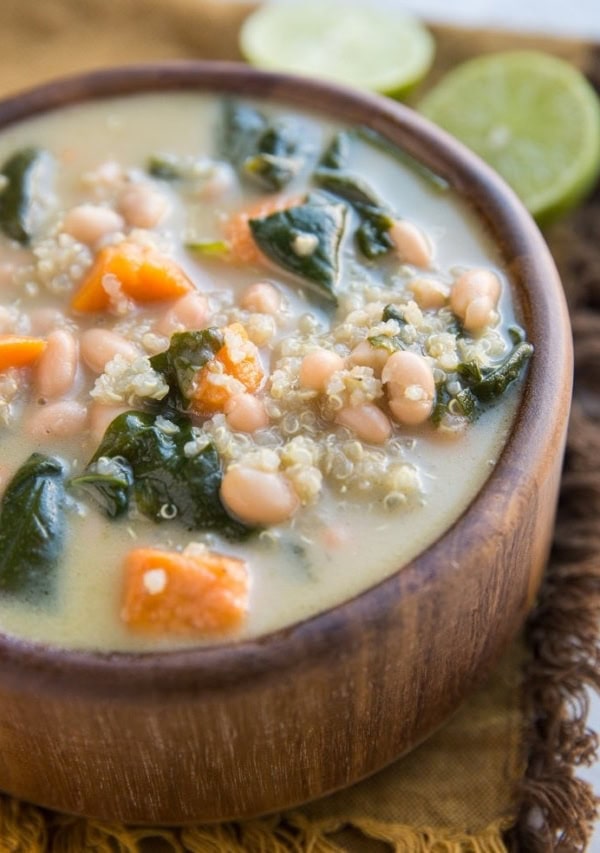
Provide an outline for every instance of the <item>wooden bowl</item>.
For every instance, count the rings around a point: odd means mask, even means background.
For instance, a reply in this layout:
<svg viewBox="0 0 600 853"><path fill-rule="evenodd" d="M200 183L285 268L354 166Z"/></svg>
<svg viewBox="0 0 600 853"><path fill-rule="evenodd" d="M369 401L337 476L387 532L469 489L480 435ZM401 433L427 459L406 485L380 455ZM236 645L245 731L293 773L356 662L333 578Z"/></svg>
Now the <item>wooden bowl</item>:
<svg viewBox="0 0 600 853"><path fill-rule="evenodd" d="M256 640L171 653L107 654L64 651L0 637L0 788L18 797L62 811L135 822L179 823L241 818L289 807L348 785L386 765L429 736L489 670L520 627L537 591L551 538L571 392L572 354L567 312L556 270L541 235L515 196L489 168L452 139L398 103L326 84L227 64L179 63L105 71L69 78L16 96L0 104L0 127L44 111L85 100L144 91L191 90L248 95L317 111L344 122L369 124L443 177L474 209L500 251L515 286L515 299L535 350L514 429L498 463L482 490L456 523L417 559L363 594L303 622Z"/></svg>

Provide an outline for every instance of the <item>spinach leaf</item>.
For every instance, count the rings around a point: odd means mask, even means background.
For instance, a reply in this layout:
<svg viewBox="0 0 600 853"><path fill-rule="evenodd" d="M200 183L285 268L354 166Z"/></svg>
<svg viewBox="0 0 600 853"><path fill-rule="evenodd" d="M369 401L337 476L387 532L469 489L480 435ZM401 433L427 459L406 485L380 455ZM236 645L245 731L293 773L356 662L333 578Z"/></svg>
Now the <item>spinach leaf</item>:
<svg viewBox="0 0 600 853"><path fill-rule="evenodd" d="M445 382L436 387L436 393L435 404L431 416L432 423L438 428L442 422L444 417L448 412L448 408L450 403L453 398L448 390Z"/></svg>
<svg viewBox="0 0 600 853"><path fill-rule="evenodd" d="M186 408L189 399L192 395L194 382L198 372L206 363L212 360L217 351L223 346L224 341L222 333L216 328L210 328L202 330L181 332L173 334L170 340L169 349L154 356L150 360L152 367L163 376L170 389L166 402L176 408Z"/></svg>
<svg viewBox="0 0 600 853"><path fill-rule="evenodd" d="M313 180L323 189L347 202L354 207L360 219L360 224L355 234L355 239L360 250L367 258L374 259L390 251L393 246L389 231L395 220L395 216L378 197L374 190L360 177L342 170L340 165L343 161L337 147L332 150L330 146L323 156L320 165L313 174ZM326 166L322 165L324 160L333 165Z"/></svg>
<svg viewBox="0 0 600 853"><path fill-rule="evenodd" d="M390 320L394 320L399 323L400 326L405 326L406 322L402 313L395 304L389 304L384 307L382 314L382 321L386 322Z"/></svg>
<svg viewBox="0 0 600 853"><path fill-rule="evenodd" d="M224 103L223 112L222 146L224 155L236 168L240 177L248 179L263 188L275 191L283 188L302 168L304 161L302 150L302 136L298 125L286 119L277 119L270 121L256 109L227 99Z"/></svg>
<svg viewBox="0 0 600 853"><path fill-rule="evenodd" d="M436 403L431 417L434 424L438 427L447 413L462 415L472 422L486 405L492 403L505 392L509 385L518 378L526 363L533 353L533 345L521 341L497 367L484 370L475 362L463 362L458 365L456 372L461 378L465 386L457 394L449 394L446 381L436 389Z"/></svg>
<svg viewBox="0 0 600 853"><path fill-rule="evenodd" d="M329 169L342 169L346 164L350 154L351 132L347 131L339 131L333 138L331 142L324 152L319 162L319 166Z"/></svg>
<svg viewBox="0 0 600 853"><path fill-rule="evenodd" d="M94 499L111 519L120 516L126 512L129 506L133 483L133 472L128 462L119 456L112 458L101 457L86 468L86 473L70 480L70 486L77 488L82 488L89 492Z"/></svg>
<svg viewBox="0 0 600 853"><path fill-rule="evenodd" d="M477 400L468 388L462 389L455 395L450 394L447 388L447 384L445 382L436 388L436 402L431 417L432 421L436 427L440 426L444 418L448 414L461 415L469 421L474 421L478 414L479 408Z"/></svg>
<svg viewBox="0 0 600 853"><path fill-rule="evenodd" d="M343 205L326 202L316 203L313 196L311 201L261 218L248 220L255 241L260 249L280 267L311 282L321 295L336 302L335 287L338 278L340 245L346 218L346 210ZM304 237L308 238L309 251L302 247L301 242ZM310 248L310 241L314 241L314 247Z"/></svg>
<svg viewBox="0 0 600 853"><path fill-rule="evenodd" d="M393 215L383 208L365 205L357 205L357 210L361 218L361 223L355 234L355 238L359 248L364 255L371 260L387 253L393 248L394 244L389 234L389 230L395 221Z"/></svg>
<svg viewBox="0 0 600 853"><path fill-rule="evenodd" d="M299 156L300 140L290 124L280 120L267 128L257 141L257 153L247 156L242 165L243 174L266 189L273 190L279 190L289 183L301 169L303 164L303 158Z"/></svg>
<svg viewBox="0 0 600 853"><path fill-rule="evenodd" d="M23 596L48 596L54 592L56 582L55 571L63 546L66 526L65 517L65 494L63 465L56 459L34 452L17 472L8 485L0 505L0 591Z"/></svg>
<svg viewBox="0 0 600 853"><path fill-rule="evenodd" d="M358 204L377 207L381 206L378 197L370 186L358 176L332 168L318 167L313 174L313 179L317 185L354 205Z"/></svg>
<svg viewBox="0 0 600 853"><path fill-rule="evenodd" d="M398 335L391 336L385 335L375 335L377 336L372 336L367 339L370 345L375 348L382 348L391 353L407 348L403 339Z"/></svg>
<svg viewBox="0 0 600 853"><path fill-rule="evenodd" d="M508 329L508 334L512 342L515 346L526 341L526 335L525 331L521 326L517 324L512 324Z"/></svg>
<svg viewBox="0 0 600 853"><path fill-rule="evenodd" d="M220 458L212 442L207 440L205 447L196 455L190 457L185 454L185 446L196 439L190 422L186 417L166 422L163 417L144 412L130 411L119 416L111 423L84 476L95 472L100 460L115 460L127 463L132 473L131 495L139 512L159 523L175 519L191 530L214 530L231 539L239 539L249 534L252 530L230 517L220 500L222 473ZM102 490L106 484L98 481L95 488Z"/></svg>
<svg viewBox="0 0 600 853"><path fill-rule="evenodd" d="M249 106L226 98L222 106L221 136L220 145L224 157L235 166L242 164L247 157L255 153L257 140L266 127L266 119L259 111Z"/></svg>
<svg viewBox="0 0 600 853"><path fill-rule="evenodd" d="M480 365L474 361L467 362L462 362L458 364L457 371L458 374L469 383L475 383L480 382L483 378L483 374Z"/></svg>
<svg viewBox="0 0 600 853"><path fill-rule="evenodd" d="M526 363L533 353L533 345L524 342L517 345L500 365L493 369L484 373L483 378L470 388L474 396L480 401L489 402L502 395L510 384L519 376Z"/></svg>
<svg viewBox="0 0 600 853"><path fill-rule="evenodd" d="M182 176L180 171L174 162L170 158L154 155L148 159L146 167L147 172L152 176L158 179L168 181L174 181L179 180Z"/></svg>
<svg viewBox="0 0 600 853"><path fill-rule="evenodd" d="M13 154L0 168L0 172L6 180L6 184L0 192L0 228L8 237L17 241L22 244L28 244L32 235L33 225L31 221L32 197L32 180L34 170L42 154L41 150L35 147L28 147L20 150Z"/></svg>
<svg viewBox="0 0 600 853"><path fill-rule="evenodd" d="M406 345L400 334L391 336L385 335L378 335L369 337L368 341L374 348L383 348L392 353L398 350L405 349ZM401 328L407 325L402 312L393 304L389 304L384 307L382 314L382 321L385 322L392 320L396 321Z"/></svg>

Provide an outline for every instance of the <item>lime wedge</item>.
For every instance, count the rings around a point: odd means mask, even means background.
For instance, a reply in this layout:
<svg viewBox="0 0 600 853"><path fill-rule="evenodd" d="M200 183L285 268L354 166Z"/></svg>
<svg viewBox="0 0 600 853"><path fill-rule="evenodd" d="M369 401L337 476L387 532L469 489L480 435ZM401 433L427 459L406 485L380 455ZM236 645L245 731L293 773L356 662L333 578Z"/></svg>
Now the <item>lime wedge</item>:
<svg viewBox="0 0 600 853"><path fill-rule="evenodd" d="M296 0L296 2L267 2L245 20L240 33L240 49L249 62L264 69L279 70L326 79L388 94L402 94L426 74L433 60L434 44L431 35L418 21L389 6L376 3L336 2L329 0Z"/></svg>
<svg viewBox="0 0 600 853"><path fill-rule="evenodd" d="M535 52L509 52L480 57L462 64L445 76L419 104L422 113L463 142L495 168L517 193L538 222L546 224L576 205L593 185L600 171L600 102L595 92L582 74L569 64L552 56Z"/></svg>

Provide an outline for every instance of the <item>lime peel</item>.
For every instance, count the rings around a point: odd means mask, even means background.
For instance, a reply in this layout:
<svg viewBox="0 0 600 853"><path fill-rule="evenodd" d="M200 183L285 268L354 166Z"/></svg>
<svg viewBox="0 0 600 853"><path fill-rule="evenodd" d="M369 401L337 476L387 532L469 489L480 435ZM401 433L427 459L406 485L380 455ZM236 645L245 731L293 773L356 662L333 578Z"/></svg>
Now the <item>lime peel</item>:
<svg viewBox="0 0 600 853"><path fill-rule="evenodd" d="M432 64L435 46L432 36L417 20L386 5L375 3L342 3L311 0L297 0L293 2L265 3L246 19L240 31L240 50L250 63L265 69L284 71L326 79L388 94L398 94L406 91L422 79Z"/></svg>
<svg viewBox="0 0 600 853"><path fill-rule="evenodd" d="M547 54L531 51L520 51L487 55L470 60L451 71L424 97L419 106L422 113L459 139L494 167L514 189L539 223L546 224L574 207L592 187L600 172L600 101L593 88L578 70L564 61Z"/></svg>

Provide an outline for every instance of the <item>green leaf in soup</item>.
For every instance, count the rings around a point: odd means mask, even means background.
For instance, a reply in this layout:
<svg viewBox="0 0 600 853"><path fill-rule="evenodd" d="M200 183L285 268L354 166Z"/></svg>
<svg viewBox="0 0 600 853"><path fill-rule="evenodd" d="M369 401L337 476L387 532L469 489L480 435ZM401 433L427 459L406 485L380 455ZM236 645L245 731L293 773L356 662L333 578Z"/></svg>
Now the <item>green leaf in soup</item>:
<svg viewBox="0 0 600 853"><path fill-rule="evenodd" d="M457 373L465 380L469 383L479 383L483 378L483 374L480 365L474 361L462 362L458 364Z"/></svg>
<svg viewBox="0 0 600 853"><path fill-rule="evenodd" d="M43 154L41 149L34 147L29 147L19 150L9 157L0 168L0 174L4 179L4 184L0 191L0 228L6 236L25 245L29 243L34 229L33 216L33 194L34 174Z"/></svg>
<svg viewBox="0 0 600 853"><path fill-rule="evenodd" d="M446 381L436 388L436 402L431 417L432 423L439 428L447 415L457 415L465 418L469 421L473 421L477 416L479 408L478 402L469 389L462 389L454 396L448 391Z"/></svg>
<svg viewBox="0 0 600 853"><path fill-rule="evenodd" d="M382 314L382 321L386 322L390 320L394 320L402 326L407 325L403 314L398 307L390 303L384 307Z"/></svg>
<svg viewBox="0 0 600 853"><path fill-rule="evenodd" d="M373 189L360 177L336 168L327 168L320 166L313 174L313 179L321 188L351 204L360 218L360 224L355 234L355 239L360 250L367 258L374 259L390 251L394 245L388 232L395 220L393 213L382 203Z"/></svg>
<svg viewBox="0 0 600 853"><path fill-rule="evenodd" d="M64 471L62 464L56 459L35 452L18 470L8 485L0 504L0 592L31 598L53 595L56 584L56 569L63 547L66 529Z"/></svg>
<svg viewBox="0 0 600 853"><path fill-rule="evenodd" d="M172 182L178 180L182 177L181 173L175 162L173 162L170 158L157 155L153 155L148 160L146 166L146 171L152 176L160 180L168 181Z"/></svg>
<svg viewBox="0 0 600 853"><path fill-rule="evenodd" d="M223 335L218 328L210 328L201 330L176 333L172 336L167 350L154 356L150 360L152 367L163 376L170 389L167 401L176 405L185 407L193 392L194 382L198 372L207 362L211 361L224 342Z"/></svg>
<svg viewBox="0 0 600 853"><path fill-rule="evenodd" d="M350 156L351 140L351 133L348 131L341 131L335 134L331 142L324 152L319 162L319 167L323 167L329 169L335 169L339 170L345 167Z"/></svg>
<svg viewBox="0 0 600 853"><path fill-rule="evenodd" d="M521 326L517 324L512 324L507 330L509 336L512 342L515 346L526 341L526 332Z"/></svg>
<svg viewBox="0 0 600 853"><path fill-rule="evenodd" d="M133 483L133 472L128 462L120 457L109 458L100 457L97 461L89 465L84 474L71 479L69 485L76 488L83 489L88 492L109 518L116 518L124 514L129 506Z"/></svg>
<svg viewBox="0 0 600 853"><path fill-rule="evenodd" d="M257 141L257 150L255 154L250 154L243 162L242 167L243 174L265 189L276 191L281 189L289 183L301 169L303 164L303 159L300 155L300 139L289 124L282 120L268 127Z"/></svg>
<svg viewBox="0 0 600 853"><path fill-rule="evenodd" d="M471 386L470 390L477 399L483 402L491 402L503 394L511 383L518 378L534 350L531 344L524 342L514 347L510 354L496 367L485 373L482 379Z"/></svg>
<svg viewBox="0 0 600 853"><path fill-rule="evenodd" d="M249 224L254 240L263 253L280 267L308 281L327 299L336 301L335 288L338 279L340 247L346 218L346 208L341 204L324 202L316 204L315 200L274 213L262 218L250 219Z"/></svg>
<svg viewBox="0 0 600 853"><path fill-rule="evenodd" d="M372 336L367 339L370 345L374 348L386 349L390 354L406 348L406 346L402 338L398 335L391 336L385 335L375 335L377 336Z"/></svg>
<svg viewBox="0 0 600 853"><path fill-rule="evenodd" d="M395 220L393 215L384 208L362 205L356 208L361 218L361 223L355 234L355 239L359 248L364 255L371 260L388 253L394 246L389 231Z"/></svg>
<svg viewBox="0 0 600 853"><path fill-rule="evenodd" d="M358 176L332 168L319 167L313 174L313 179L318 186L354 205L359 204L370 206L381 207L381 203L373 189L363 179Z"/></svg>
<svg viewBox="0 0 600 853"><path fill-rule="evenodd" d="M254 108L230 99L225 99L222 105L221 134L220 145L223 156L235 166L239 166L247 157L256 152L256 144L259 137L264 131L267 125L266 119L259 111Z"/></svg>
<svg viewBox="0 0 600 853"><path fill-rule="evenodd" d="M192 530L213 530L231 539L241 539L252 531L229 516L220 499L222 468L219 455L209 439L200 452L190 457L185 451L185 447L196 439L190 420L183 417L169 422L161 416L143 412L131 411L118 416L110 425L85 474L100 460L115 459L124 460L130 467L133 475L132 496L139 511L157 523L175 520Z"/></svg>
<svg viewBox="0 0 600 853"><path fill-rule="evenodd" d="M436 387L436 391L435 404L431 416L431 420L436 427L439 427L445 415L447 414L449 405L452 399L453 399L444 382Z"/></svg>
<svg viewBox="0 0 600 853"><path fill-rule="evenodd" d="M223 108L221 143L223 155L235 166L240 176L265 189L273 191L280 190L290 182L301 169L304 163L302 130L299 124L284 118L269 120L255 108L230 100L225 100Z"/></svg>

